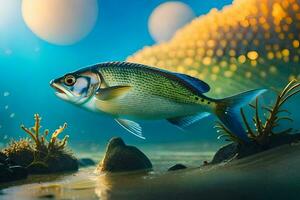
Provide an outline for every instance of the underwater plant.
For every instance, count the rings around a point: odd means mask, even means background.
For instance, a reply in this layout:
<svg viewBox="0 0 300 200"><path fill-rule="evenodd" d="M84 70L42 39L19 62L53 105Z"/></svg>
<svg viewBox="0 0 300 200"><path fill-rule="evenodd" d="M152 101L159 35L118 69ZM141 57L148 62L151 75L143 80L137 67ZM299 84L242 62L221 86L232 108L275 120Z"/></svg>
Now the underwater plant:
<svg viewBox="0 0 300 200"><path fill-rule="evenodd" d="M243 109L240 110L242 118L248 134L248 138L252 141L261 146L265 146L269 144L272 138L293 133L293 128L288 128L284 130L276 131L281 121L285 120L289 121L293 121L290 117L285 114L291 114L288 110L283 108L284 104L294 96L300 92L300 84L295 80L293 80L288 83L284 89L277 94L276 99L274 104L270 106L259 106L259 98L256 98L255 103L249 105L254 111L254 116L252 119L253 125L252 127L247 118ZM244 144L235 134L228 129L222 124L218 123L216 127L222 134L218 138L226 137L228 141L229 140L240 144ZM264 114L265 119L263 119L260 110L261 108L266 111ZM251 128L255 126L255 129Z"/></svg>
<svg viewBox="0 0 300 200"><path fill-rule="evenodd" d="M49 134L49 130L47 129L45 130L43 135L40 136L40 132L41 124L40 126L41 117L37 114L36 113L34 117L35 119L35 123L34 127L30 128L31 129L25 127L24 125L21 125L21 129L25 131L31 138L34 142L35 145L34 149L34 159L32 163L33 164L38 163L38 162L42 164L47 162L49 158L58 154L61 149L62 151L65 147L67 140L69 136L68 135L64 137L64 138L61 142L57 142L57 137L67 128L67 124L66 123L62 126L61 126L52 134L50 139L48 143L47 138Z"/></svg>
<svg viewBox="0 0 300 200"><path fill-rule="evenodd" d="M51 134L48 129L41 131L41 117L37 114L34 115L35 123L32 128L27 128L23 125L21 125L21 129L31 137L29 138L21 139L18 141L12 141L7 148L2 151L13 161L13 162L17 164L28 168L30 172L35 173L43 173L63 171L72 170L78 170L78 164L77 160L67 149L67 141L69 137L67 134L62 140L58 140L58 136L67 128L66 122Z"/></svg>

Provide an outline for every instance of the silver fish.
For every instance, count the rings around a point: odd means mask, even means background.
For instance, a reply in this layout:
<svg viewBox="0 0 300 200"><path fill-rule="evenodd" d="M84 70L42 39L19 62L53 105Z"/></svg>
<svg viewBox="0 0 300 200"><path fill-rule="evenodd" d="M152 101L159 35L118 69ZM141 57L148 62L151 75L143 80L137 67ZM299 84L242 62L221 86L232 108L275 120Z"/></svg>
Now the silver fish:
<svg viewBox="0 0 300 200"><path fill-rule="evenodd" d="M166 119L171 123L182 129L184 129L203 118L208 116L212 113L218 116L225 126L243 140L247 140L246 134L240 122L239 113L240 108L251 101L259 95L265 92L265 89L252 90L230 97L222 99L213 99L203 94L210 90L209 85L199 79L183 74L171 72L139 64L124 62L110 62L108 63L102 63L73 72L51 81L50 85L55 89L58 97L62 99L95 112L100 112L105 113L111 116L124 128L133 134L144 139L140 125L132 120L139 119L151 120Z"/></svg>

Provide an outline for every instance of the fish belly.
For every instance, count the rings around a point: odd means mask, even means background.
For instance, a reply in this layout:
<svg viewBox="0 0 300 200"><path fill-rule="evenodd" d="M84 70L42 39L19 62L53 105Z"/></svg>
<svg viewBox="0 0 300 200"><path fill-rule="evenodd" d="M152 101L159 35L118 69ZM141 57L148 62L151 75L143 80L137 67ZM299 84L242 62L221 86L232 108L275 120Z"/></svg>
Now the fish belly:
<svg viewBox="0 0 300 200"><path fill-rule="evenodd" d="M96 107L101 111L116 117L121 117L129 119L153 119L151 120L159 119L164 119L177 117L182 116L193 115L199 112L206 111L205 107L202 107L196 104L185 104L176 102L166 98L154 95L148 94L138 93L138 94L134 92L130 92L124 96L119 98L107 101L96 101Z"/></svg>

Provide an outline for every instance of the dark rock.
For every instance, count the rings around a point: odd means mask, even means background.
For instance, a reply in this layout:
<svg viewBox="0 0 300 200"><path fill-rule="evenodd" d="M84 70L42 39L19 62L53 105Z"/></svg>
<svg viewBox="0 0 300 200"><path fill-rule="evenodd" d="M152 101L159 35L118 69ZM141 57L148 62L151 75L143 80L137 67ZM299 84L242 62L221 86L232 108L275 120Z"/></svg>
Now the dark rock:
<svg viewBox="0 0 300 200"><path fill-rule="evenodd" d="M209 165L209 163L206 159L204 162L203 160L203 166Z"/></svg>
<svg viewBox="0 0 300 200"><path fill-rule="evenodd" d="M19 165L19 164L9 158L8 157L5 161L6 164L11 166L18 165Z"/></svg>
<svg viewBox="0 0 300 200"><path fill-rule="evenodd" d="M96 165L95 161L89 158L83 158L78 160L79 166L80 167L85 167L92 166Z"/></svg>
<svg viewBox="0 0 300 200"><path fill-rule="evenodd" d="M45 174L50 172L50 171L47 165L46 164L37 162L38 163L33 163L28 166L27 169L30 174Z"/></svg>
<svg viewBox="0 0 300 200"><path fill-rule="evenodd" d="M27 168L30 174L45 174L62 172L77 171L79 167L78 160L72 156L71 156L67 154L63 154L58 157L49 159L47 162L48 163L38 162L30 164Z"/></svg>
<svg viewBox="0 0 300 200"><path fill-rule="evenodd" d="M9 152L8 157L9 158L8 161L10 164L11 165L17 165L25 167L32 163L33 159L34 161L34 156L32 151L28 149L24 149L17 151L13 151Z"/></svg>
<svg viewBox="0 0 300 200"><path fill-rule="evenodd" d="M8 168L8 166L2 163L0 163L0 171L1 171Z"/></svg>
<svg viewBox="0 0 300 200"><path fill-rule="evenodd" d="M268 149L264 147L260 145L259 145L255 142L250 142L246 144L245 144L230 143L230 144L224 146L217 151L212 160L209 164L220 164L218 163L229 161L233 159L239 159L252 155L256 154L265 150L267 150Z"/></svg>
<svg viewBox="0 0 300 200"><path fill-rule="evenodd" d="M20 180L27 178L28 174L27 170L24 168L20 166L14 166L8 167L7 165L1 164L0 165L0 183L7 182L15 181Z"/></svg>
<svg viewBox="0 0 300 200"><path fill-rule="evenodd" d="M6 161L8 157L2 152L0 152L0 163L4 163L2 164L6 163Z"/></svg>
<svg viewBox="0 0 300 200"><path fill-rule="evenodd" d="M46 194L48 195L44 195L37 197L40 199L55 199L55 195L53 194Z"/></svg>
<svg viewBox="0 0 300 200"><path fill-rule="evenodd" d="M220 148L216 153L213 158L211 162L211 164L215 164L220 163L226 160L232 159L238 152L238 144L236 143L233 143L226 145Z"/></svg>
<svg viewBox="0 0 300 200"><path fill-rule="evenodd" d="M210 164L217 164L223 162L228 161L234 158L239 159L252 155L271 149L282 145L289 144L296 142L300 140L300 134L277 134L270 136L267 141L262 144L258 144L258 143L254 141L244 144L231 143L219 149L214 156Z"/></svg>
<svg viewBox="0 0 300 200"><path fill-rule="evenodd" d="M8 168L13 172L14 179L15 178L17 180L23 179L27 178L28 174L28 170L27 172L26 168L19 166L12 166Z"/></svg>
<svg viewBox="0 0 300 200"><path fill-rule="evenodd" d="M98 168L100 171L113 172L124 172L142 170L148 170L152 169L152 165L150 161L145 154L135 147L131 146L127 146L121 138L114 138L112 139L111 139L107 147L107 149L104 158L101 163L100 163Z"/></svg>
<svg viewBox="0 0 300 200"><path fill-rule="evenodd" d="M177 164L173 166L168 169L168 171L173 171L186 169L187 167L185 165L181 164Z"/></svg>
<svg viewBox="0 0 300 200"><path fill-rule="evenodd" d="M13 172L7 167L6 167L3 165L1 165L0 176L0 183L13 181L15 180L13 176Z"/></svg>
<svg viewBox="0 0 300 200"><path fill-rule="evenodd" d="M64 172L77 171L79 167L78 160L74 157L68 154L63 154L59 156L59 157L51 159L47 162L51 173L62 172Z"/></svg>

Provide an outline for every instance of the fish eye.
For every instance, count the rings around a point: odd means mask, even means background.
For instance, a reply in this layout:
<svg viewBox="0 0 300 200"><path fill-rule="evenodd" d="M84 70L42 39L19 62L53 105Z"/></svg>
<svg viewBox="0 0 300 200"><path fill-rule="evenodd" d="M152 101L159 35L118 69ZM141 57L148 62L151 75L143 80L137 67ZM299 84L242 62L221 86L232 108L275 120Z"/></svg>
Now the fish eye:
<svg viewBox="0 0 300 200"><path fill-rule="evenodd" d="M65 84L69 86L73 86L76 82L76 78L72 75L67 75L64 80Z"/></svg>

